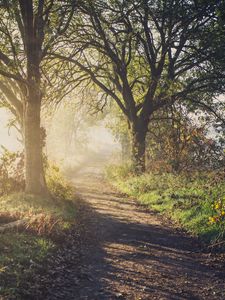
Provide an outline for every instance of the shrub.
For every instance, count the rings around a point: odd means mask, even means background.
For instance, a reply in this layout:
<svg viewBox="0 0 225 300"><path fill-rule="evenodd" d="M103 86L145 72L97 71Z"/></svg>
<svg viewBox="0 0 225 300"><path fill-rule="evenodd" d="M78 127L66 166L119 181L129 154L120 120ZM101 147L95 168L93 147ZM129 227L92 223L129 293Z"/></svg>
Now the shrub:
<svg viewBox="0 0 225 300"><path fill-rule="evenodd" d="M68 200L72 199L74 196L74 189L70 183L66 180L60 170L56 165L48 163L46 171L46 180L47 186L50 192L54 198Z"/></svg>
<svg viewBox="0 0 225 300"><path fill-rule="evenodd" d="M0 196L8 194L13 192L17 192L23 190L25 185L24 172L24 156L22 152L12 152L8 150L4 147L2 145L3 152L2 156L0 158Z"/></svg>
<svg viewBox="0 0 225 300"><path fill-rule="evenodd" d="M127 178L132 175L133 175L133 169L132 165L127 163L128 164L118 165L111 165L106 168L106 176L111 179L116 179L118 178L123 179Z"/></svg>
<svg viewBox="0 0 225 300"><path fill-rule="evenodd" d="M12 152L8 150L4 147L2 147L3 153L0 159L0 196L7 195L11 193L19 192L24 190L25 186L24 159L24 152ZM71 199L73 196L73 188L69 183L64 177L60 170L56 165L49 163L44 156L46 178L46 182L49 190L53 197L57 198L66 199Z"/></svg>

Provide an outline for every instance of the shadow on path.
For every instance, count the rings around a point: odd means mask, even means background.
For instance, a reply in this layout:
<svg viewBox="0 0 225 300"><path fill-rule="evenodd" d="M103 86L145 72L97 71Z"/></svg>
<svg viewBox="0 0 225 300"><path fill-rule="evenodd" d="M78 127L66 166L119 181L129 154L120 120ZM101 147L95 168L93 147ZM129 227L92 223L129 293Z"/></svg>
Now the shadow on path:
<svg viewBox="0 0 225 300"><path fill-rule="evenodd" d="M74 182L83 201L79 214L79 234L75 231L70 235L60 254L61 259L57 260L56 256L48 273L48 280L39 278L45 282L45 291L30 299L88 299L92 300L121 299L209 299L225 299L225 291L224 274L206 264L206 257L200 253L197 241L193 238L184 235L168 225L163 224L160 216L146 211L137 205L134 200L125 198L117 194L99 178L87 177L74 180Z"/></svg>

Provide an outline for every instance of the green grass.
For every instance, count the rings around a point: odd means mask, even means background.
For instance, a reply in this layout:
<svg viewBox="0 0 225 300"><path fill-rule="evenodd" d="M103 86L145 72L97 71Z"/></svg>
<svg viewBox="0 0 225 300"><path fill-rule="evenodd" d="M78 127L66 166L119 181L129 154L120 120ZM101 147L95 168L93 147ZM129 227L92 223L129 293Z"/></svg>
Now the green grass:
<svg viewBox="0 0 225 300"><path fill-rule="evenodd" d="M182 227L192 234L198 236L208 242L212 242L222 235L224 227L217 223L210 225L209 223L209 219L215 212L212 207L213 203L225 197L225 180L217 179L215 174L203 174L176 175L168 173L160 174L144 174L140 176L134 176L129 170L128 166L118 167L112 167L112 166L107 169L107 176L112 184L122 192L137 199L140 203L146 206L150 209L163 214L170 218Z"/></svg>
<svg viewBox="0 0 225 300"><path fill-rule="evenodd" d="M21 284L31 277L34 270L34 266L45 262L46 256L56 249L66 236L66 232L71 228L76 218L76 202L74 198L74 192L71 186L60 178L51 179L49 188L52 193L53 197L46 197L27 195L24 193L14 193L0 198L0 224L2 215L2 220L13 220L22 219L26 222L24 227L18 231L14 229L0 234L0 299L17 299L17 293Z"/></svg>
<svg viewBox="0 0 225 300"><path fill-rule="evenodd" d="M74 218L75 214L75 206L72 199L60 199L41 197L42 196L27 195L24 193L17 193L6 196L0 197L0 213L7 213L10 215L17 215L23 218L41 214L51 215L55 218L61 218L65 221L70 221Z"/></svg>
<svg viewBox="0 0 225 300"><path fill-rule="evenodd" d="M6 233L0 235L1 242L0 247L0 295L6 299L17 298L17 290L22 282L29 278L32 274L34 265L42 262L46 258L47 254L55 248L54 243L50 240L43 237L30 235L26 233Z"/></svg>

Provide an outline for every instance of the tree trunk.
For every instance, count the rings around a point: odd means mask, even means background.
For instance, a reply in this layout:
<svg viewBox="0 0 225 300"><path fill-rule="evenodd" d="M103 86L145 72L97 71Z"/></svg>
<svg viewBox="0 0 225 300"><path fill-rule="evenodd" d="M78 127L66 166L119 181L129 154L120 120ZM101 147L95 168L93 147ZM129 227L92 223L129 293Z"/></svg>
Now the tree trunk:
<svg viewBox="0 0 225 300"><path fill-rule="evenodd" d="M141 174L145 172L145 160L146 142L147 126L142 126L138 125L140 126L133 126L132 131L132 159L134 171L137 174Z"/></svg>
<svg viewBox="0 0 225 300"><path fill-rule="evenodd" d="M39 194L46 194L47 190L44 177L43 162L42 153L41 138L40 121L41 101L38 97L37 93L31 92L25 105L24 120L24 125L25 147L25 167L26 187L25 189L26 193Z"/></svg>

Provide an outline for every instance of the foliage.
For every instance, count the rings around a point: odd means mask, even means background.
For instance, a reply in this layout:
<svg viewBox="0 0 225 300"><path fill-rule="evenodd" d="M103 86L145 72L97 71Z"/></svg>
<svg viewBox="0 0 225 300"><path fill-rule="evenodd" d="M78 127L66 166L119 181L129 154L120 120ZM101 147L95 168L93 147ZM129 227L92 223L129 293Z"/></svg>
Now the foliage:
<svg viewBox="0 0 225 300"><path fill-rule="evenodd" d="M122 180L122 179L126 179L130 176L133 175L133 169L131 164L127 163L119 166L117 165L111 165L107 167L106 166L105 172L107 177L113 180L117 180L118 178Z"/></svg>
<svg viewBox="0 0 225 300"><path fill-rule="evenodd" d="M222 198L224 199L220 199L214 202L213 206L212 204L213 212L213 216L209 217L209 223L213 225L214 224L218 224L221 228L221 237L224 237L225 229L225 197Z"/></svg>
<svg viewBox="0 0 225 300"><path fill-rule="evenodd" d="M87 0L78 3L79 16L69 30L75 46L71 47L70 41L67 45L67 55L65 59L65 49L61 48L55 55L59 59L68 61L77 68L86 89L100 91L95 99L96 108L100 106L104 108L109 101L113 100L127 121L132 138L132 148L133 162L137 170L143 171L145 167L145 150L144 146L149 124L151 125L153 114L164 108L166 109L175 103L181 103L186 107L191 107L193 111L199 110L210 113L221 119L221 108L223 104L218 95L223 93L225 88L224 75L223 69L214 67L215 60L219 66L222 58L214 55L213 51L208 51L208 38L209 32L216 32L219 17L217 12L220 7L218 2L214 4L210 1L202 1L198 3L194 1L141 1L137 2L131 1L113 1L99 0L93 5L92 1ZM219 40L214 40L215 52L220 48Z"/></svg>
<svg viewBox="0 0 225 300"><path fill-rule="evenodd" d="M74 14L75 5L74 1L64 1L64 4L53 1L36 1L29 0L25 1L5 1L0 10L0 17L1 21L0 28L0 88L1 104L7 106L13 114L19 126L19 130L22 134L27 155L25 162L26 166L25 170L26 174L26 190L35 194L45 193L46 189L43 172L42 155L42 145L43 132L40 127L41 109L45 102L57 99L58 103L71 89L71 83L68 82L68 71L66 62L60 62L52 58L52 54L61 44L62 35L65 35L72 17Z"/></svg>
<svg viewBox="0 0 225 300"><path fill-rule="evenodd" d="M225 145L225 137L223 134L223 127L220 121L218 124L213 117L207 114L197 113L194 114L182 105L173 105L166 109L159 111L153 115L148 130L146 141L146 166L148 171L155 172L178 172L199 170L213 170L221 168L225 163L225 155L224 151ZM131 151L131 138L124 117L116 111L110 112L111 118L108 122L108 127L116 139L120 142L122 150L123 163L131 161L131 156L129 155Z"/></svg>
<svg viewBox="0 0 225 300"><path fill-rule="evenodd" d="M23 152L12 152L3 147L2 148L4 151L0 158L0 196L11 194L9 193L22 192L24 189L25 184L24 175L24 156ZM65 200L69 200L73 199L74 194L74 190L72 186L64 177L59 168L55 165L47 161L47 157L44 158L45 166L46 180L47 186L53 198L58 199Z"/></svg>
<svg viewBox="0 0 225 300"><path fill-rule="evenodd" d="M218 135L210 133L213 128L211 124L215 121L207 115L193 115L189 113L182 107L173 106L168 110L157 115L153 116L152 125L149 129L149 133L147 139L147 147L148 167L150 171L173 171L177 172L199 170L212 170L220 168L225 164L225 156L223 150L225 146L225 140L219 132Z"/></svg>
<svg viewBox="0 0 225 300"><path fill-rule="evenodd" d="M24 156L22 152L11 152L5 148L3 147L2 146L3 152L0 158L0 196L11 193L11 192L20 191L24 189Z"/></svg>
<svg viewBox="0 0 225 300"><path fill-rule="evenodd" d="M121 191L131 196L137 197L138 201L150 208L171 217L174 221L178 223L188 231L201 237L208 241L215 241L222 233L221 222L213 222L213 224L209 225L209 218L215 214L213 206L215 201L224 197L225 193L224 171L194 173L186 173L177 175L170 173L160 173L162 174L147 173L137 177L124 172L124 167L110 167L110 172L107 173L109 180ZM220 218L221 221L224 219Z"/></svg>
<svg viewBox="0 0 225 300"><path fill-rule="evenodd" d="M57 199L65 200L69 200L73 199L74 195L74 189L70 183L66 180L60 170L56 165L49 163L48 164L46 171L46 180L47 186L52 196Z"/></svg>

